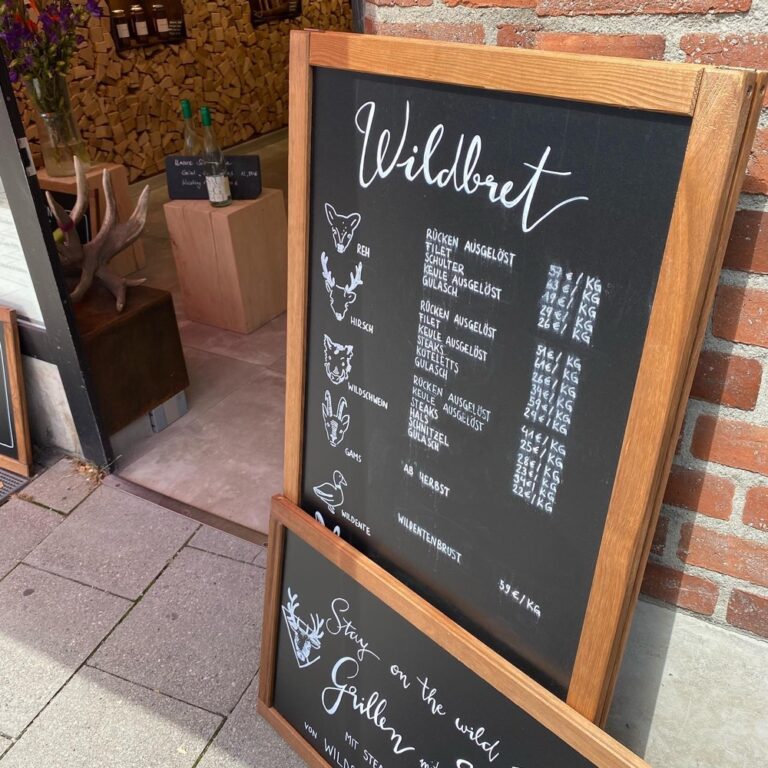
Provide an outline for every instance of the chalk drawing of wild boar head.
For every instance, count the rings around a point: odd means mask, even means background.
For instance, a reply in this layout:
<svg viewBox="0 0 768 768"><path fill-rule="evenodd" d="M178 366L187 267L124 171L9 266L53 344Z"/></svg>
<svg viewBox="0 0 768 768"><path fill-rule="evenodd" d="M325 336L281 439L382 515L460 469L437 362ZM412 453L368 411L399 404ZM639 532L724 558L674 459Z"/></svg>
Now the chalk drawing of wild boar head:
<svg viewBox="0 0 768 768"><path fill-rule="evenodd" d="M353 345L340 344L335 342L326 334L324 334L324 350L325 370L328 377L333 384L339 384L346 381L351 371L351 360L353 353Z"/></svg>

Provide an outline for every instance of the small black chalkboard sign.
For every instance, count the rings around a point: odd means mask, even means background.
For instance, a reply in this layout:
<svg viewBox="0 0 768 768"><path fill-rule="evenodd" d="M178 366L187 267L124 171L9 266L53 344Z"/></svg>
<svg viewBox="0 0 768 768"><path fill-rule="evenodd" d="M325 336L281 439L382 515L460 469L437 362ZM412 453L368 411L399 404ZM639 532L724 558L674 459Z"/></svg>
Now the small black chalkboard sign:
<svg viewBox="0 0 768 768"><path fill-rule="evenodd" d="M294 18L301 15L302 9L302 4L301 0L249 0L251 8L251 21L254 26L289 18Z"/></svg>
<svg viewBox="0 0 768 768"><path fill-rule="evenodd" d="M172 155L165 158L169 199L196 200L208 199L202 158L195 156ZM258 155L228 155L226 159L227 170L233 199L238 200L256 199L260 196L262 189L260 159Z"/></svg>
<svg viewBox="0 0 768 768"><path fill-rule="evenodd" d="M273 658L263 659L262 674L267 680L261 696L264 714L287 736L298 734L305 743L300 750L310 765L355 766L478 768L489 765L534 768L644 768L646 764L542 689L528 682L526 690L498 690L499 677L492 673L478 674L475 664L478 654L468 647L466 635L448 623L426 636L421 623L442 624L444 617L419 615L426 603L400 591L396 581L373 566L350 547L308 521L298 509L276 499L272 518L288 525L276 538L283 544L282 553L270 551L270 581L278 586L269 622L276 635ZM377 583L374 590L364 584Z"/></svg>

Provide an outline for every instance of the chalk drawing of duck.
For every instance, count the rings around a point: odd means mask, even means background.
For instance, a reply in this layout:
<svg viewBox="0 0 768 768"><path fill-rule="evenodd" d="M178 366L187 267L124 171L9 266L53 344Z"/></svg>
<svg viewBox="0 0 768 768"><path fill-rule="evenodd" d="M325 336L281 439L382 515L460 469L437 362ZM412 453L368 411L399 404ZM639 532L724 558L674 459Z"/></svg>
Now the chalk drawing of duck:
<svg viewBox="0 0 768 768"><path fill-rule="evenodd" d="M341 507L344 501L343 487L347 487L347 481L341 472L337 470L333 472L332 481L324 483L313 488L315 494L326 506L329 512L335 514L336 507Z"/></svg>

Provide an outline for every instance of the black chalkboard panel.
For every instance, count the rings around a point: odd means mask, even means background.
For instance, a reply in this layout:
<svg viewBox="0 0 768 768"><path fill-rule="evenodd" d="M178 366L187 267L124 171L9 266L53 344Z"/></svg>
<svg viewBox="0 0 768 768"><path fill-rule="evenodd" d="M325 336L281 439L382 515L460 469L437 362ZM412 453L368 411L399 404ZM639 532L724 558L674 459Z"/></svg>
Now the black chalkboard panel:
<svg viewBox="0 0 768 768"><path fill-rule="evenodd" d="M12 399L12 382L10 373L9 354L4 326L0 325L0 375L1 379L0 384L0 454L15 460L19 458L18 440L16 434L16 429Z"/></svg>
<svg viewBox="0 0 768 768"><path fill-rule="evenodd" d="M318 68L313 71L309 278L305 424L301 506L555 693L567 695L691 123L689 118Z"/></svg>
<svg viewBox="0 0 768 768"><path fill-rule="evenodd" d="M273 707L332 766L414 766L470 768L492 765L532 768L585 768L593 764L473 672L293 533L287 530L282 571Z"/></svg>
<svg viewBox="0 0 768 768"><path fill-rule="evenodd" d="M173 155L165 158L168 193L170 199L208 199L202 159L196 156ZM260 196L262 189L260 159L258 155L228 155L225 159L233 199L240 200L255 199Z"/></svg>

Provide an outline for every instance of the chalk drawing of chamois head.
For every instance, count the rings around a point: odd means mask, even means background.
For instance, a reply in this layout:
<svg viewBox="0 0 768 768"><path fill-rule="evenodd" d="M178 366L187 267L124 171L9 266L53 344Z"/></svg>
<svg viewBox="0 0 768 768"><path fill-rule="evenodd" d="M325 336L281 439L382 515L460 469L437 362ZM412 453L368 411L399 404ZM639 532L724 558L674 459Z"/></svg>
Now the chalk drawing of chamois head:
<svg viewBox="0 0 768 768"><path fill-rule="evenodd" d="M348 215L338 214L332 205L326 202L325 207L326 216L331 228L335 247L338 253L344 253L347 249L351 242L354 232L360 223L362 216L358 213L352 213Z"/></svg>
<svg viewBox="0 0 768 768"><path fill-rule="evenodd" d="M328 335L324 333L324 348L325 370L328 377L333 384L339 384L346 381L351 371L351 359L353 355L353 345L340 344L332 341Z"/></svg>
<svg viewBox="0 0 768 768"><path fill-rule="evenodd" d="M358 262L354 273L349 272L349 281L343 286L338 286L328 266L328 259L324 251L321 255L322 273L325 282L325 286L330 298L331 308L337 321L343 320L350 306L357 298L357 288L363 284L362 277L362 263Z"/></svg>
<svg viewBox="0 0 768 768"><path fill-rule="evenodd" d="M332 447L337 447L343 440L350 423L350 416L346 414L347 402L345 398L341 397L335 410L334 408L330 391L325 390L325 397L321 408L326 434L329 442Z"/></svg>

